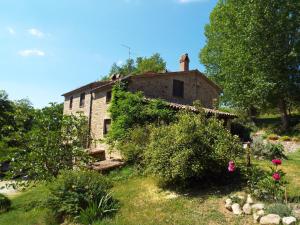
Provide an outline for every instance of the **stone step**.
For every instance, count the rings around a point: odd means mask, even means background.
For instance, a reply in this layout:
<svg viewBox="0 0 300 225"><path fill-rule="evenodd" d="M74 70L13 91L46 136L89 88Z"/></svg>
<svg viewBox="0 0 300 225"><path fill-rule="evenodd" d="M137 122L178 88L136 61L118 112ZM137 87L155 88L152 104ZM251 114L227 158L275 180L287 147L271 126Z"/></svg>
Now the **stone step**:
<svg viewBox="0 0 300 225"><path fill-rule="evenodd" d="M101 149L89 149L88 151L90 155L97 159L101 160L105 160L106 158L105 154L105 150Z"/></svg>
<svg viewBox="0 0 300 225"><path fill-rule="evenodd" d="M117 168L119 168L125 165L126 164L122 161L118 159L110 159L106 160L100 161L93 163L92 168L93 169L97 171L107 171Z"/></svg>

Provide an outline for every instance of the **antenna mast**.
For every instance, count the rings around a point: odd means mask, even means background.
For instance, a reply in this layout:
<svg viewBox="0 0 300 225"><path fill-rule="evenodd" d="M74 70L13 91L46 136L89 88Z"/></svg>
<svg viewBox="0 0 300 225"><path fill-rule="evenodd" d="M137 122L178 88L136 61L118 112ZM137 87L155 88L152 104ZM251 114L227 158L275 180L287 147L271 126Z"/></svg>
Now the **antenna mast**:
<svg viewBox="0 0 300 225"><path fill-rule="evenodd" d="M129 58L128 58L130 61L131 57L131 47L123 44L120 46L124 46L123 47L128 49L128 52Z"/></svg>

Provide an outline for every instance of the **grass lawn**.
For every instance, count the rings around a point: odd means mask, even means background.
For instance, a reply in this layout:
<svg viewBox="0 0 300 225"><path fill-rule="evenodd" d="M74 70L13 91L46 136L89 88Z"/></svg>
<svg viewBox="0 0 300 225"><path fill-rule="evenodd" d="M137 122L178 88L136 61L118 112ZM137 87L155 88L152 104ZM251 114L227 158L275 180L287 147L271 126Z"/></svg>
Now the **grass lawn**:
<svg viewBox="0 0 300 225"><path fill-rule="evenodd" d="M224 198L231 193L230 189L224 188L220 189L216 188L211 188L208 190L196 190L185 195L178 196L174 193L162 190L157 187L155 178L139 176L133 174L133 170L129 168L125 168L120 171L114 172L108 176L114 181L115 185L112 191L113 196L120 200L121 207L119 212L113 217L94 224L95 225L154 225L166 224L187 225L193 224L214 225L214 224L247 225L252 224L252 216L238 217L234 216L224 209ZM45 225L54 223L46 223L47 214L47 210L40 207L35 207L37 201L45 199L48 193L45 186L41 185L28 191L16 196L12 199L13 203L13 209L6 213L0 215L0 225ZM289 160L284 161L282 167L287 174L287 178L289 182L288 189L289 196L300 196L300 151L297 152L289 156ZM264 167L271 165L266 161L260 161L259 164Z"/></svg>

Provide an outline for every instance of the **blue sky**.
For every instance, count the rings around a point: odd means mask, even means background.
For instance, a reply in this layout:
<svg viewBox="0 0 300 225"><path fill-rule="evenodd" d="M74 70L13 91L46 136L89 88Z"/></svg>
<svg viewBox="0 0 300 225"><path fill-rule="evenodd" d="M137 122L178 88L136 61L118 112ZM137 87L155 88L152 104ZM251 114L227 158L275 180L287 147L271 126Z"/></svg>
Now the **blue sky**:
<svg viewBox="0 0 300 225"><path fill-rule="evenodd" d="M189 53L191 61L190 68L204 70L199 61L198 56L200 49L205 45L204 26L209 22L209 15L218 0L61 0L57 1L51 0L0 0L0 88L7 91L11 99L29 98L35 107L44 107L50 102L63 102L61 94L77 87L96 80L107 74L113 62L123 63L128 57L128 51L122 44L130 46L133 52L133 57L142 56L149 56L156 52L160 53L166 61L169 70L176 71L179 67L179 56L184 53Z"/></svg>

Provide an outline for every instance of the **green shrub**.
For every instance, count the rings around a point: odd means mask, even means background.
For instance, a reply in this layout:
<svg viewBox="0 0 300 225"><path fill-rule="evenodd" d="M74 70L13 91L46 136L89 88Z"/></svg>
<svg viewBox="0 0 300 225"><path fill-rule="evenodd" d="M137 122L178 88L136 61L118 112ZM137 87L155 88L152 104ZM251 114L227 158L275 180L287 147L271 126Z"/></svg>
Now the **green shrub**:
<svg viewBox="0 0 300 225"><path fill-rule="evenodd" d="M278 144L268 143L266 146L267 149L270 154L268 155L268 159L271 160L277 158L283 159L281 158L287 159L287 157L284 153L284 148L282 144Z"/></svg>
<svg viewBox="0 0 300 225"><path fill-rule="evenodd" d="M286 217L291 216L292 211L287 205L279 203L273 203L275 204L271 204L266 207L266 212L269 214L276 214L280 216L281 217Z"/></svg>
<svg viewBox="0 0 300 225"><path fill-rule="evenodd" d="M291 141L292 140L291 137L287 136L283 136L278 139L281 141Z"/></svg>
<svg viewBox="0 0 300 225"><path fill-rule="evenodd" d="M271 134L269 135L268 136L268 140L278 140L279 138L279 136L275 134Z"/></svg>
<svg viewBox="0 0 300 225"><path fill-rule="evenodd" d="M149 139L149 144L145 153L145 163L147 166L147 170L158 176L162 185L177 184L180 186L188 185L191 181L206 177L211 178L218 177L218 180L222 180L222 175L228 174L227 168L229 160L233 160L241 155L242 149L238 137L232 136L228 130L224 128L222 122L214 118L206 119L204 115L184 112L178 114L178 121L174 122L169 125L164 125L157 127L153 127Z"/></svg>
<svg viewBox="0 0 300 225"><path fill-rule="evenodd" d="M11 202L10 199L5 196L6 195L0 194L0 213L5 212L9 210L11 206Z"/></svg>
<svg viewBox="0 0 300 225"><path fill-rule="evenodd" d="M143 163L144 155L145 150L149 141L150 127L150 126L139 126L128 130L126 137L117 144L117 148L123 156L124 160L131 164L139 165Z"/></svg>
<svg viewBox="0 0 300 225"><path fill-rule="evenodd" d="M82 224L87 225L91 224L97 220L104 218L104 217L112 214L117 211L118 205L116 201L112 198L110 194L108 194L104 196L98 201L94 201L90 203L89 203L88 207L80 212L79 220Z"/></svg>
<svg viewBox="0 0 300 225"><path fill-rule="evenodd" d="M285 154L284 153L284 149L283 145L279 144L275 144L265 141L261 138L259 137L257 137L253 139L253 142L251 146L251 150L254 156L261 157L265 159L271 160L275 158L287 158Z"/></svg>
<svg viewBox="0 0 300 225"><path fill-rule="evenodd" d="M58 220L63 220L68 217L77 219L81 211L87 209L91 204L95 202L99 202L105 195L106 197L108 191L112 186L111 184L105 177L98 173L93 171L64 171L49 186L50 194L47 201L47 204L57 217Z"/></svg>

